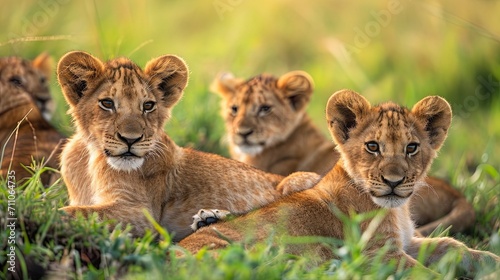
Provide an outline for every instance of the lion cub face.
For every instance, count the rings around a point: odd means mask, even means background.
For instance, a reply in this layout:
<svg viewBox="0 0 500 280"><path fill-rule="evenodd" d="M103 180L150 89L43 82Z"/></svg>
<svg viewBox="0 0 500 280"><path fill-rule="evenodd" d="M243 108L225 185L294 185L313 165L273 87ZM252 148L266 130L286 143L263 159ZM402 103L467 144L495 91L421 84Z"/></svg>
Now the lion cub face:
<svg viewBox="0 0 500 280"><path fill-rule="evenodd" d="M372 107L365 98L354 92L346 90L335 93L329 100L327 107L327 118L332 136L336 142L347 172L364 191L370 195L374 203L382 207L390 208L402 206L417 188L422 185L427 170L446 137L451 121L451 109L448 103L442 98L435 96L425 98L419 102L410 110L392 103L388 103Z"/></svg>
<svg viewBox="0 0 500 280"><path fill-rule="evenodd" d="M32 61L13 56L0 58L0 77L1 81L5 87L18 88L7 91L2 91L2 101L6 104L14 102L17 98L20 104L25 102L25 94L28 94L36 104L45 119L49 121L55 107L50 92L49 83L52 67L52 59L48 54L42 53Z"/></svg>
<svg viewBox="0 0 500 280"><path fill-rule="evenodd" d="M120 58L103 63L89 54L82 52L72 52L65 55L60 61L58 67L58 78L63 90L64 95L70 106L70 111L75 121L78 131L82 131L84 135L90 135L89 140L92 156L105 155L108 165L117 170L130 171L141 167L147 157L161 150L161 138L164 123L170 115L171 109L180 98L187 83L188 75L187 67L183 60L175 56L167 55L154 59L147 63L144 71L134 63L125 58Z"/></svg>
<svg viewBox="0 0 500 280"><path fill-rule="evenodd" d="M234 78L230 73L223 74L216 78L212 85L212 90L223 97L222 114L225 120L227 130L231 141L237 148L238 153L254 155L259 154L264 148L272 146L285 140L301 120L313 89L313 81L307 73L300 71L293 71L278 78L264 74L245 80Z"/></svg>
<svg viewBox="0 0 500 280"><path fill-rule="evenodd" d="M30 105L34 106L33 100L29 93L17 86L5 81L0 78L0 116L2 116L10 110L14 110L19 107L25 105ZM12 120L15 121L20 121L18 120Z"/></svg>

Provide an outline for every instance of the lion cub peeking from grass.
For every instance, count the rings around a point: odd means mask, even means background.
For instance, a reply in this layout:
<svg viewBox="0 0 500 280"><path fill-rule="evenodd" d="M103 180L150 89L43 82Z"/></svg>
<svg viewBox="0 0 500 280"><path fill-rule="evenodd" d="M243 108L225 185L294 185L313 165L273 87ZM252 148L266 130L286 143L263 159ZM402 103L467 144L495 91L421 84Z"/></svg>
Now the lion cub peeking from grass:
<svg viewBox="0 0 500 280"><path fill-rule="evenodd" d="M420 247L426 244L432 244L436 246L425 265L437 261L451 248L462 250L463 256L460 264L465 270L473 273L474 262L485 260L490 262L499 261L498 257L493 254L470 249L463 244L451 238L425 238L415 237L413 223L410 217L408 202L414 193L425 184L426 173L446 137L451 120L451 108L445 100L436 96L426 97L409 110L392 103L386 103L379 106L371 106L365 98L351 90L342 90L332 95L328 102L326 116L330 131L341 157L332 170L313 188L284 197L260 209L234 219L202 228L179 243L183 247L194 253L206 246L213 250L228 245L228 240L245 241L251 244L276 234L277 240L282 236L318 236L344 239L343 223L331 209L335 208L345 215L364 213L384 208L387 213L376 229L365 250L366 255L372 256L387 243L393 244L387 253L384 260L394 259L405 267L420 265L416 260ZM324 261L334 257L332 249L324 244L312 243L305 245L288 246L289 251L296 254L312 252ZM366 232L369 222L361 223L361 230ZM250 232L253 238L248 241L245 234Z"/></svg>
<svg viewBox="0 0 500 280"><path fill-rule="evenodd" d="M284 194L312 186L319 180L319 175L312 173L297 173L284 180L282 176L269 174L237 161L177 146L163 130L165 122L170 116L172 108L180 99L188 81L188 68L182 59L173 55L162 56L148 62L144 70L126 58L119 58L104 63L91 55L83 52L70 52L59 60L57 72L59 81L77 130L64 148L61 159L61 172L69 193L70 205L62 209L70 215L97 213L100 218L108 218L133 225L133 234L142 235L145 229L152 227L143 213L143 209L147 210L160 225L167 228L169 232L174 233L174 240L179 240L191 233L192 215L202 208L225 208L233 213L243 213L271 202Z"/></svg>
<svg viewBox="0 0 500 280"><path fill-rule="evenodd" d="M313 123L306 111L314 86L313 79L304 71L293 71L278 77L266 74L258 75L247 80L237 78L228 73L219 75L212 84L212 90L222 96L222 115L225 121L231 157L265 171L283 175L298 171L309 171L324 175L334 166L340 156L334 145ZM420 188L419 192L410 200L412 216L419 227L418 231L424 235L428 235L441 224L445 228L452 226L451 232L460 232L472 225L475 219L474 209L462 194L444 181L434 177L429 177L425 179L428 187Z"/></svg>
<svg viewBox="0 0 500 280"><path fill-rule="evenodd" d="M37 164L43 162L43 166L54 168L59 168L59 155L64 138L48 121L54 109L54 103L50 93L49 80L52 69L52 59L48 54L43 53L33 60L29 60L14 56L0 58L0 156L4 155L0 160L0 176L5 178L10 174L19 183L32 176L35 171L30 168L34 160ZM43 172L41 176L41 182L45 185L50 185L60 176L53 172Z"/></svg>

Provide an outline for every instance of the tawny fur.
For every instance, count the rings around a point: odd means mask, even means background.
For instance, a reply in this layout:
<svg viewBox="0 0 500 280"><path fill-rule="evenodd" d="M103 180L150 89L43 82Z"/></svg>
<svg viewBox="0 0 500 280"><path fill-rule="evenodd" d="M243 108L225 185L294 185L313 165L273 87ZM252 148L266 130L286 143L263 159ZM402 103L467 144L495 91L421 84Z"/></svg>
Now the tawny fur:
<svg viewBox="0 0 500 280"><path fill-rule="evenodd" d="M52 98L49 84L53 69L53 59L46 53L42 53L32 60L23 59L23 58L15 56L5 57L0 58L0 75L2 80L23 88L33 99L40 111L42 115L46 120L50 120L51 117L55 110L55 103Z"/></svg>
<svg viewBox="0 0 500 280"><path fill-rule="evenodd" d="M311 77L303 71L292 71L279 77L263 74L246 80L235 78L232 74L226 73L218 76L212 84L212 90L222 96L222 115L225 121L231 157L265 171L285 175L298 171L309 171L325 175L335 164L340 156L335 147L312 122L305 110L312 94L314 85ZM427 236L440 225L444 228L451 226L451 233L463 231L474 223L475 213L472 206L461 193L441 179L430 177L425 180L429 187L420 189L418 194L413 197L410 208L420 233ZM263 114L262 108L268 109Z"/></svg>
<svg viewBox="0 0 500 280"><path fill-rule="evenodd" d="M64 137L55 130L46 119L51 115L53 108L48 83L50 75L51 63L50 57L46 54L42 54L32 61L16 57L10 57L0 58L0 148L6 147L1 166L1 173L5 177L9 169L15 171L15 178L19 182L31 176L31 172L22 166L31 167L33 160L38 164L42 163L46 166L58 169L59 155ZM45 172L42 176L42 184L47 185L54 181L58 176L50 172ZM15 130L19 123L19 128L16 133Z"/></svg>
<svg viewBox="0 0 500 280"><path fill-rule="evenodd" d="M133 225L133 234L140 235L148 228L153 228L143 213L143 209L149 211L153 218L174 235L174 240L179 240L192 232L190 225L193 215L201 208L215 208L226 209L234 213L243 213L271 202L284 194L312 186L319 180L319 175L311 173L298 173L284 180L282 176L269 174L234 160L177 146L162 129L173 108L181 97L188 80L188 67L180 57L167 55L152 60L142 69L126 58L119 58L104 63L89 54L82 52L69 52L58 63L58 78L77 130L63 150L61 172L69 193L70 205L62 209L71 215L97 213L100 218L108 218ZM295 179L300 179L300 184L295 184Z"/></svg>
<svg viewBox="0 0 500 280"><path fill-rule="evenodd" d="M392 246L385 256L385 261L393 259L406 267L420 265L416 259L421 245L431 243L437 246L424 265L437 261L450 249L462 250L463 258L460 264L469 274L474 274L474 263L479 261L498 262L500 258L491 253L474 250L451 238L425 238L415 237L413 224L409 214L408 201L412 194L423 185L427 170L445 138L451 121L451 108L445 100L439 97L428 97L416 104L411 111L391 103L373 107L361 96L349 90L343 90L332 95L327 106L327 119L331 133L341 157L334 167L315 187L283 198L269 205L232 220L202 228L192 235L181 241L179 245L194 253L205 247L216 249L228 246L228 240L243 242L249 246L276 234L276 241L285 236L318 236L344 239L343 223L331 209L336 208L344 215L365 213L385 208L387 212L368 243L364 253L371 257L389 242ZM322 261L335 257L331 249L326 245L314 243L303 245L288 245L288 250L294 254L313 253ZM370 221L361 223L361 231L366 232ZM373 149L367 150L370 143ZM248 232L252 238L248 239Z"/></svg>

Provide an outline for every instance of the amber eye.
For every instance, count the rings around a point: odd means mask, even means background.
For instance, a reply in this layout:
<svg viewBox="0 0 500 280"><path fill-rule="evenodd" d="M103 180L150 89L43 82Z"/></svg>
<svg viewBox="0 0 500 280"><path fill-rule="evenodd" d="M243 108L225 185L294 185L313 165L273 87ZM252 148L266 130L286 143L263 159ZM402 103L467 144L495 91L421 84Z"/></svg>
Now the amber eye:
<svg viewBox="0 0 500 280"><path fill-rule="evenodd" d="M155 106L155 102L151 101L150 101L143 103L143 108L144 112L150 112L154 110Z"/></svg>
<svg viewBox="0 0 500 280"><path fill-rule="evenodd" d="M234 117L237 113L238 111L238 106L234 105L232 106L231 107L231 113Z"/></svg>
<svg viewBox="0 0 500 280"><path fill-rule="evenodd" d="M263 105L259 107L259 112L258 110L259 115L267 115L271 110L271 106L267 105Z"/></svg>
<svg viewBox="0 0 500 280"><path fill-rule="evenodd" d="M104 100L100 100L99 103L100 107L105 110L113 110L114 108L114 104L113 100L109 99L102 99Z"/></svg>
<svg viewBox="0 0 500 280"><path fill-rule="evenodd" d="M365 143L365 147L368 152L371 153L375 154L380 152L379 149L379 145L378 143L374 141L370 141L370 142Z"/></svg>
<svg viewBox="0 0 500 280"><path fill-rule="evenodd" d="M409 156L415 155L418 151L419 144L417 143L411 143L406 146L406 154Z"/></svg>

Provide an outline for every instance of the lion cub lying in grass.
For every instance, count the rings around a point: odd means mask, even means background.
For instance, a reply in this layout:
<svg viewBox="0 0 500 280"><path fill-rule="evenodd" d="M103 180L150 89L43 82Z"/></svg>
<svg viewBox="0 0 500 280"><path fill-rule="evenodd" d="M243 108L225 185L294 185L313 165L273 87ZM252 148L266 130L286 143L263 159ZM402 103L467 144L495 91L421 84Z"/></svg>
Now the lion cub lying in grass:
<svg viewBox="0 0 500 280"><path fill-rule="evenodd" d="M48 80L50 76L51 67L51 58L45 53L40 55L32 61L18 57L0 57L0 153L5 148L1 161L0 176L7 177L9 170L14 171L15 175L9 177L15 177L19 184L22 180L32 176L32 171L26 170L32 165L33 159L37 164L43 161L44 167L59 168L59 155L64 138L48 121L53 111L53 103L50 92ZM50 185L60 176L51 172L44 172L41 176L41 180L44 185ZM13 133L18 126L17 133Z"/></svg>
<svg viewBox="0 0 500 280"><path fill-rule="evenodd" d="M264 74L245 80L234 77L230 74L222 74L213 81L212 90L222 96L222 114L225 121L231 155L233 158L268 172L284 175L297 171L312 171L324 176L335 164L340 156L335 147L312 122L305 110L313 91L313 79L304 71L293 71L278 77ZM474 209L462 194L444 181L434 177L429 177L425 179L429 187L420 188L417 195L413 196L411 210L413 218L419 227L418 231L424 235L430 234L440 224L445 228L452 226L451 232L460 232L472 225L475 219Z"/></svg>
<svg viewBox="0 0 500 280"><path fill-rule="evenodd" d="M319 181L319 175L312 173L296 173L285 179L279 175L269 174L234 160L177 146L163 130L165 122L170 116L173 106L179 101L188 82L188 67L178 56L167 55L151 60L144 70L126 58L118 58L105 63L85 52L70 52L59 60L57 72L59 81L76 127L76 132L68 141L62 152L61 163L61 173L68 189L70 205L62 209L72 216L79 212L85 215L97 213L100 218L114 219L125 224L133 224L133 234L139 235L152 226L143 213L143 209L147 210L158 223L174 235L174 240L179 240L192 232L190 225L192 216L201 208L223 208L235 213L244 213L273 201L284 194L312 186Z"/></svg>
<svg viewBox="0 0 500 280"><path fill-rule="evenodd" d="M344 239L343 223L333 212L331 208L336 208L345 215L352 213L365 213L383 208L387 209L387 214L378 226L365 251L369 255L373 255L389 241L392 245L384 260L395 259L406 267L411 267L419 264L416 260L420 247L426 244L436 245L426 264L438 261L449 249L458 249L463 251L461 266L468 271L473 271L475 261L499 261L498 257L493 254L470 249L463 244L451 238L422 238L414 236L414 226L409 214L408 200L425 182L426 173L446 137L451 120L451 108L444 99L434 96L425 98L416 104L411 111L392 103L388 103L372 107L363 96L348 90L341 90L330 97L327 107L327 119L330 131L341 157L332 170L313 188L284 197L267 206L235 219L202 228L178 244L194 253L206 246L213 250L228 245L228 240L245 241L245 233L252 232L254 238L250 243L268 238L274 232L278 237L283 235L300 236L320 236ZM293 253L314 252L322 261L334 257L330 247L319 244L294 245L288 249ZM367 230L369 222L361 224L361 231Z"/></svg>

